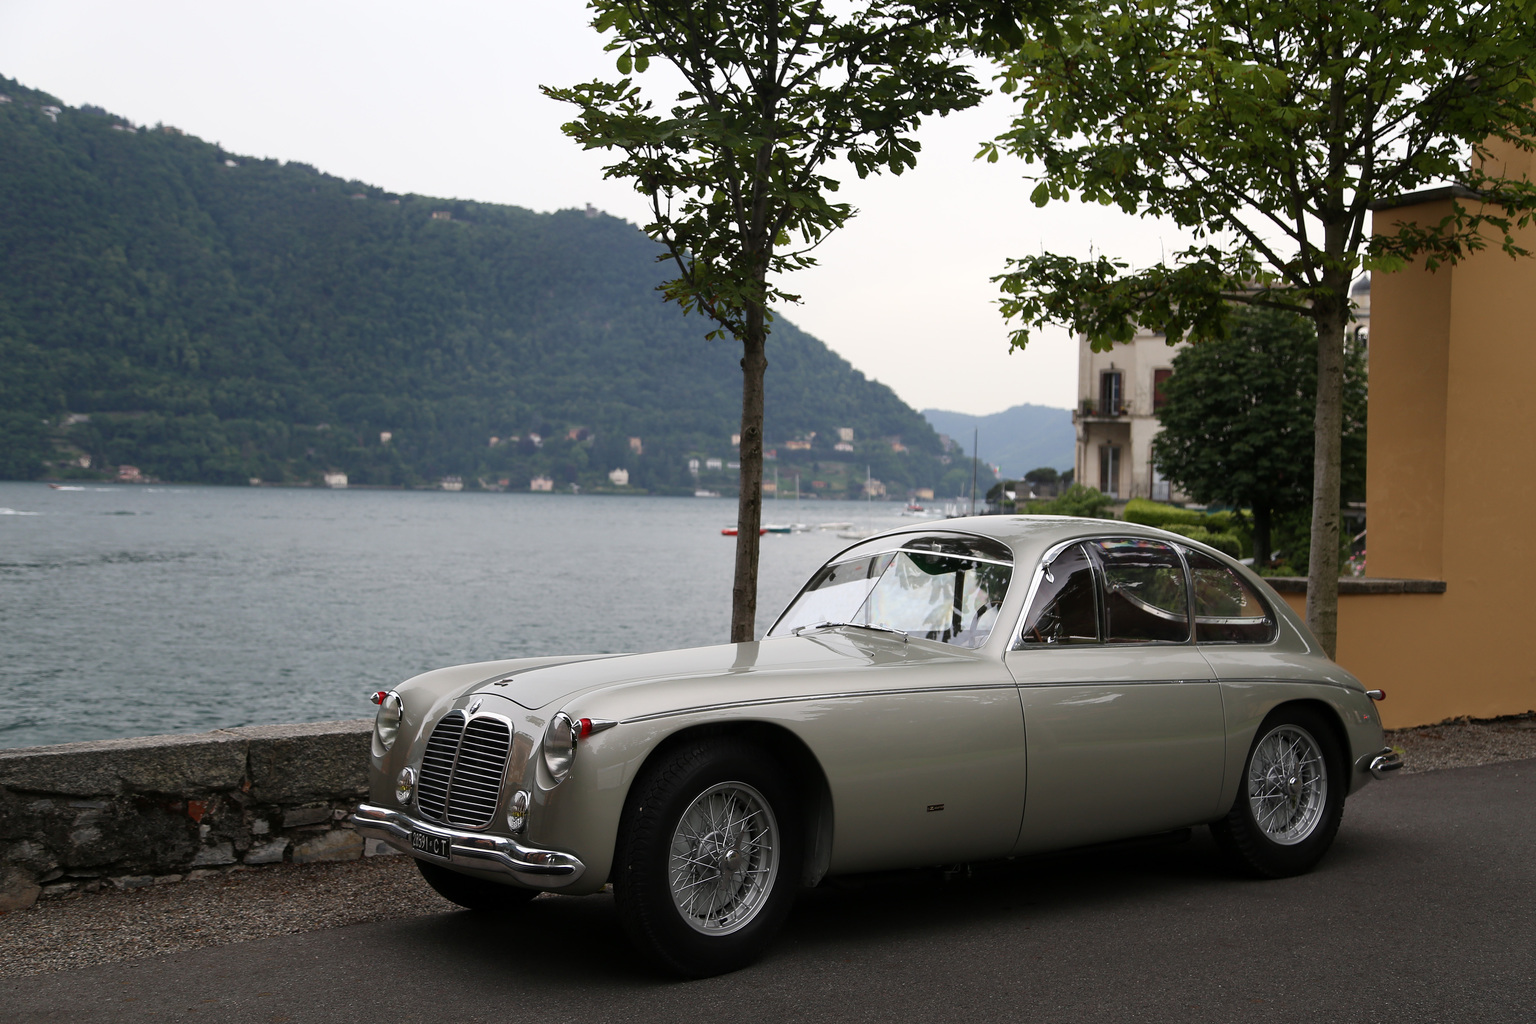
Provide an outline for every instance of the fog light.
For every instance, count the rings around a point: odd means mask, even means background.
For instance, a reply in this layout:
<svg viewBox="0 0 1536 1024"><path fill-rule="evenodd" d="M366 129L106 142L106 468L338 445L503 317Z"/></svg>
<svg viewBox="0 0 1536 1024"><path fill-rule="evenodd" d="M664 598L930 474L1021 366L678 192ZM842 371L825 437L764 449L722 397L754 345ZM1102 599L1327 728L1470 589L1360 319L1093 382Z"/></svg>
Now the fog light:
<svg viewBox="0 0 1536 1024"><path fill-rule="evenodd" d="M514 833L521 833L526 825L527 812L530 804L530 796L527 791L519 790L513 794L509 802L507 816L507 823L510 830Z"/></svg>
<svg viewBox="0 0 1536 1024"><path fill-rule="evenodd" d="M395 793L397 801L403 805L408 804L411 798L416 780L415 772L407 766L398 774Z"/></svg>

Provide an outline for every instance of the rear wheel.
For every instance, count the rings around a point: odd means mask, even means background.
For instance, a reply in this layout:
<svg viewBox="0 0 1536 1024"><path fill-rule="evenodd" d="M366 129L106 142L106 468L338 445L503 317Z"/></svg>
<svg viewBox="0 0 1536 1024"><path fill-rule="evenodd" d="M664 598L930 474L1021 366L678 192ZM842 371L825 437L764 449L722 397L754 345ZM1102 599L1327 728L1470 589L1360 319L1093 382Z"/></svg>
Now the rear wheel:
<svg viewBox="0 0 1536 1024"><path fill-rule="evenodd" d="M613 875L616 903L623 925L635 945L654 962L672 972L695 978L717 974L743 967L762 954L786 919L797 890L801 848L798 815L778 764L757 748L737 740L704 738L665 753L635 782L624 814Z"/></svg>
<svg viewBox="0 0 1536 1024"><path fill-rule="evenodd" d="M522 907L540 894L536 891L502 884L463 874L430 862L418 859L416 863L421 875L437 893L456 905L476 912L493 913L507 913Z"/></svg>
<svg viewBox="0 0 1536 1024"><path fill-rule="evenodd" d="M1259 729L1246 761L1236 801L1226 817L1211 825L1212 834L1228 858L1243 871L1262 877L1281 877L1308 872L1331 846L1341 820L1346 788L1345 758L1338 742L1321 713L1306 707L1282 707L1271 713Z"/></svg>

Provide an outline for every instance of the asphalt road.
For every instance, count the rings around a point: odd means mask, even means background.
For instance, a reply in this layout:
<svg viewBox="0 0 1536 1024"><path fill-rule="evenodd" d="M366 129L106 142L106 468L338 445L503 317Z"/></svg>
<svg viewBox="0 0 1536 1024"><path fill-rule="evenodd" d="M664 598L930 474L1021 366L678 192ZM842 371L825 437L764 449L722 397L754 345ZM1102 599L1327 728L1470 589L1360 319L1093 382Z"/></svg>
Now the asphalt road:
<svg viewBox="0 0 1536 1024"><path fill-rule="evenodd" d="M820 888L804 895L780 944L764 962L732 975L689 983L656 978L634 964L606 896L539 900L515 925L456 913L335 929L0 982L0 1022L145 1020L466 1022L879 1021L1172 1021L1487 1022L1536 1020L1536 760L1400 777L1372 785L1348 803L1338 842L1318 870L1305 877L1263 883L1228 876L1203 829L1189 843L985 867L967 877L907 876Z"/></svg>

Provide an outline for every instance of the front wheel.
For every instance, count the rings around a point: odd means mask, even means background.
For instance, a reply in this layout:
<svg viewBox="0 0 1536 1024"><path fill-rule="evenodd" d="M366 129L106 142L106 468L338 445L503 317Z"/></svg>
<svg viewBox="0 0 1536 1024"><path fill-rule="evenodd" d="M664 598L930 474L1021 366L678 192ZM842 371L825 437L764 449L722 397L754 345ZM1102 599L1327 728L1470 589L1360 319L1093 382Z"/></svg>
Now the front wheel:
<svg viewBox="0 0 1536 1024"><path fill-rule="evenodd" d="M1262 877L1286 877L1310 870L1329 849L1341 821L1346 788L1345 758L1337 740L1322 714L1305 707L1280 708L1270 714L1259 729L1246 761L1236 803L1225 817L1211 825L1212 835L1228 858L1243 871Z"/></svg>
<svg viewBox="0 0 1536 1024"><path fill-rule="evenodd" d="M684 744L662 755L635 783L624 813L613 876L616 904L622 923L637 948L664 969L689 977L703 977L741 968L762 954L786 919L797 888L801 845L798 815L778 765L756 747L732 739L708 738Z"/></svg>

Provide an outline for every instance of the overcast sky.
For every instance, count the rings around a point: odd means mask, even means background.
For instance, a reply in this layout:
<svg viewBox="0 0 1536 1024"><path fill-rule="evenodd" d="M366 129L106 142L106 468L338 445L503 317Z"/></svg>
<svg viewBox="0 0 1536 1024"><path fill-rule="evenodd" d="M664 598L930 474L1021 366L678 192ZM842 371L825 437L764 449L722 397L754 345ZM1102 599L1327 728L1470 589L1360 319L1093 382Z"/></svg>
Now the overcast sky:
<svg viewBox="0 0 1536 1024"><path fill-rule="evenodd" d="M432 4L352 0L266 0L260 3L63 0L0 0L0 72L76 106L91 103L142 124L170 124L238 153L311 163L321 170L395 191L512 204L543 212L591 204L640 225L645 219L644 201L623 182L602 180L603 154L583 152L558 130L570 111L538 94L539 83L562 85L616 73L581 4L572 0L438 0ZM991 278L1010 256L1046 250L1084 256L1093 248L1145 265L1181 241L1172 229L1097 207L1029 205L1022 163L973 161L979 143L1006 127L1010 104L996 96L977 109L923 126L918 168L900 177L846 181L841 194L860 214L819 249L820 267L791 275L785 286L805 300L786 315L913 406L986 414L1025 402L1068 408L1076 398L1076 345L1062 330L1053 330L1010 356Z"/></svg>

